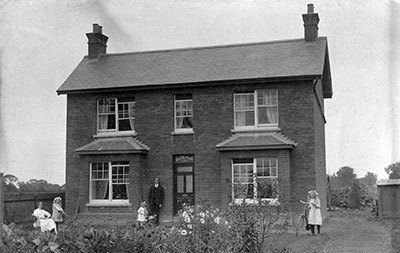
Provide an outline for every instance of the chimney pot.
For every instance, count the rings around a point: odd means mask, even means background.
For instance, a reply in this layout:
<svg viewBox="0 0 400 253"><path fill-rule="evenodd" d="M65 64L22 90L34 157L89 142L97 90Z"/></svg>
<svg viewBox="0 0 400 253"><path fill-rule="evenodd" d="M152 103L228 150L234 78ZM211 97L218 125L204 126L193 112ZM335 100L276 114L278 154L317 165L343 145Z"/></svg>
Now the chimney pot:
<svg viewBox="0 0 400 253"><path fill-rule="evenodd" d="M99 25L97 24L93 24L93 33L98 33L99 31Z"/></svg>
<svg viewBox="0 0 400 253"><path fill-rule="evenodd" d="M314 5L312 4L308 4L307 7L307 13L309 14L313 14L314 12Z"/></svg>
<svg viewBox="0 0 400 253"><path fill-rule="evenodd" d="M88 54L89 58L97 58L102 55L106 53L106 49L107 45L108 37L103 34L102 33L102 27L97 24L93 24L93 32L91 33L87 33L86 35L88 39Z"/></svg>
<svg viewBox="0 0 400 253"><path fill-rule="evenodd" d="M308 4L307 7L307 14L303 14L305 41L308 42L316 41L318 37L318 29L319 17L318 13L314 13L314 8L313 4Z"/></svg>

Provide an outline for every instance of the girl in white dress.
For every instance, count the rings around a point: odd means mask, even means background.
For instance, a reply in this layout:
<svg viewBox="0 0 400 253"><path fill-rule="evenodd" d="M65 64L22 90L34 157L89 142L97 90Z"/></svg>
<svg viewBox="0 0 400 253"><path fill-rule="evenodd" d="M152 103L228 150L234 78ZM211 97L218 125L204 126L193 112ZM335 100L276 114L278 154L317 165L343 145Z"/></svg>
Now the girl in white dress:
<svg viewBox="0 0 400 253"><path fill-rule="evenodd" d="M322 224L322 218L320 208L320 199L318 198L318 194L316 190L308 191L309 197L308 203L310 208L309 211L308 223L311 225L311 231L312 235L315 235L315 226L317 226L317 231L319 235L320 233L320 228Z"/></svg>
<svg viewBox="0 0 400 253"><path fill-rule="evenodd" d="M58 232L59 228L59 223L62 223L63 221L63 217L65 214L65 213L62 207L61 200L62 200L61 197L58 197L54 198L52 207L53 211L52 214L52 218L56 224L56 229Z"/></svg>
<svg viewBox="0 0 400 253"><path fill-rule="evenodd" d="M138 210L138 214L137 219L138 223L138 227L143 227L145 223L146 223L149 216L149 212L147 208L147 204L144 200L141 204L140 208Z"/></svg>

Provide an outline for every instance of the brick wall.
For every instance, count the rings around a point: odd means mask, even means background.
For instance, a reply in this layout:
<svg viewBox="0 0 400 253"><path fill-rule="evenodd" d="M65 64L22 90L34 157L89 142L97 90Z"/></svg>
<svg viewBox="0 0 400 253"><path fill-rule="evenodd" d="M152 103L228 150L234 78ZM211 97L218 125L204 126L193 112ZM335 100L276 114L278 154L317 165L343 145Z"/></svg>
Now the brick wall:
<svg viewBox="0 0 400 253"><path fill-rule="evenodd" d="M293 150L290 157L291 169L291 195L292 211L295 215L302 211L303 207L300 205L299 200L307 200L307 193L308 189L315 188L316 183L315 172L314 122L313 103L313 98L312 81L307 82L292 83L285 86L285 90L280 93L280 125L282 129L282 134L292 139L298 144Z"/></svg>
<svg viewBox="0 0 400 253"><path fill-rule="evenodd" d="M173 210L172 196L173 192L173 154L193 154L195 158L195 196L196 200L206 199L216 206L222 207L227 203L230 192L227 174L227 160L214 148L217 144L231 136L233 127L233 92L238 91L245 91L264 88L271 88L278 89L279 97L279 124L282 134L298 143L298 146L291 151L279 151L278 156L284 167L291 168L278 173L287 173L282 176L284 193L284 198L293 203L297 203L299 199L305 199L307 190L317 187L316 167L317 167L316 157L323 154L316 152L316 139L320 140L321 131L320 122L314 121L315 115L315 105L312 82L266 83L225 85L191 88L134 91L119 93L103 93L79 95L68 95L67 112L67 165L66 180L67 186L66 201L67 209L74 210L79 196L81 200L81 211L88 202L88 185L89 157L80 157L74 153L75 149L93 141L93 136L96 132L96 99L101 97L128 96L135 96L136 110L135 128L138 139L150 147L149 155L144 155L141 159L129 156L129 162L140 162L142 166L141 175L134 175L143 178L137 189L129 188L134 192L138 191L137 195L132 195L131 202L135 208L138 202L134 197L147 199L149 189L155 177L159 177L164 188L165 194L164 208L161 213L161 219L171 219ZM192 93L194 103L193 134L174 134L174 95L179 93ZM320 132L316 135L316 126ZM324 140L317 147L321 148ZM294 204L295 209L300 207Z"/></svg>
<svg viewBox="0 0 400 253"><path fill-rule="evenodd" d="M317 96L314 101L314 107L315 129L315 158L316 178L316 190L318 191L321 204L321 210L323 218L325 218L327 214L327 196L326 189L327 185L326 170L326 164L325 141L325 135L324 108L324 104L322 86L321 81L318 82L315 88ZM318 104L318 100L320 102L321 108Z"/></svg>

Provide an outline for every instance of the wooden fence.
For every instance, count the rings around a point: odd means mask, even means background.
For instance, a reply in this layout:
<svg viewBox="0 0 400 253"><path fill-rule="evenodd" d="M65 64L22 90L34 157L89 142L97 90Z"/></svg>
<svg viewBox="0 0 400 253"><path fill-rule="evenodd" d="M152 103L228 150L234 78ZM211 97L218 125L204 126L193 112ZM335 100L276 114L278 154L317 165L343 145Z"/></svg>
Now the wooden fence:
<svg viewBox="0 0 400 253"><path fill-rule="evenodd" d="M32 213L37 207L38 202L43 202L43 209L51 213L52 213L52 204L55 197L62 197L62 206L65 207L65 192L42 192L40 193L5 193L3 199L4 203L3 214L4 224L8 224L12 222L18 224L22 224L31 222L33 223Z"/></svg>

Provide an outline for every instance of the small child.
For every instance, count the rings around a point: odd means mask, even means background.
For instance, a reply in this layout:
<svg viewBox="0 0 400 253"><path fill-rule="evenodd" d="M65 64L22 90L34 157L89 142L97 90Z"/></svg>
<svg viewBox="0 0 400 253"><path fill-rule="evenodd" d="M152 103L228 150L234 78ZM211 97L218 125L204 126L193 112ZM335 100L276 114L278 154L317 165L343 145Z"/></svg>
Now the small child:
<svg viewBox="0 0 400 253"><path fill-rule="evenodd" d="M146 202L144 201L140 203L142 204L138 210L138 217L137 219L138 223L138 227L143 227L144 225L147 221L149 215L149 211L148 211Z"/></svg>

